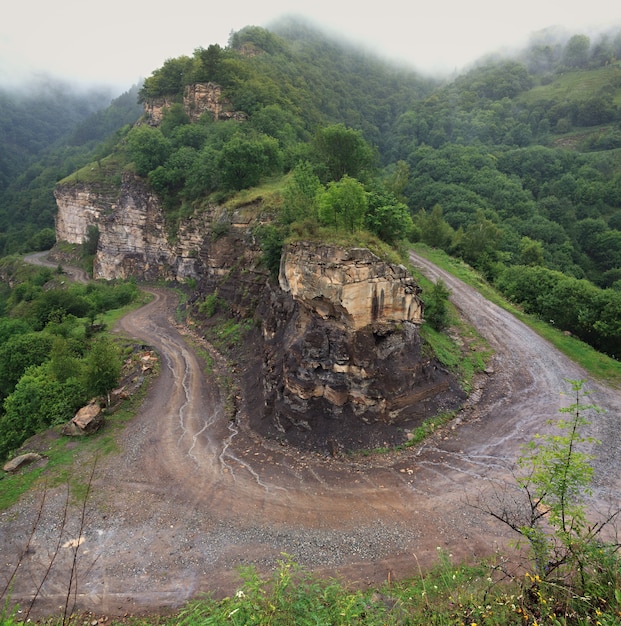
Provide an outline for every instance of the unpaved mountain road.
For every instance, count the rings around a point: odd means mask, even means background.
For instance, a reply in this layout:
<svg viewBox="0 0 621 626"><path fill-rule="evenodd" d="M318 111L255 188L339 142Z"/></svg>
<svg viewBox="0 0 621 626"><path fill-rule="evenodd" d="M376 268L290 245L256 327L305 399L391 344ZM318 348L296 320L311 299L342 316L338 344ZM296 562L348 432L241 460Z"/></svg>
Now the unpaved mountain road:
<svg viewBox="0 0 621 626"><path fill-rule="evenodd" d="M223 370L216 359L212 372L205 372L190 344L171 321L176 298L170 291L156 290L154 301L122 319L118 331L154 346L161 356L161 371L139 412L119 436L120 451L97 460L77 561L77 608L110 614L148 612L178 605L201 592L231 593L239 581L235 566L254 564L260 571L269 571L284 552L304 566L329 574L337 572L359 585L378 583L390 577L413 575L436 558L437 547L445 548L458 559L487 555L510 538L505 528L467 504L507 478L520 445L545 428L545 422L573 400L560 392L569 389L564 380L586 378L583 372L525 326L457 280L413 254L413 262L432 278L442 277L462 314L488 339L495 352L491 370L457 423L432 437L420 447L387 456L333 459L301 452L256 437L246 429L244 416L230 422L215 379ZM0 589L20 558L39 512L41 516L14 580L11 599L26 607L53 559L32 615L57 611L65 604L74 551L67 542L79 540L81 509L72 507L64 523L65 487L49 487L41 507L42 493L31 493L0 517ZM608 411L594 417L593 433L604 442L597 450L597 472L594 505L604 508L619 495L621 458L617 446L621 393L589 382L593 401ZM75 472L87 473L93 463L84 458Z"/></svg>

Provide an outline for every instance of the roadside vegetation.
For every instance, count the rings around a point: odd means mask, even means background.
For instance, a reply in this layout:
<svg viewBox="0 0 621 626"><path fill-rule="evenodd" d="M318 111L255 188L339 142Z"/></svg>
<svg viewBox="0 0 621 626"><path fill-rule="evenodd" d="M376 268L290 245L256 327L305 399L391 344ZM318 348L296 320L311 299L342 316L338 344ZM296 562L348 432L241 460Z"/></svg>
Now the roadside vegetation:
<svg viewBox="0 0 621 626"><path fill-rule="evenodd" d="M424 256L443 269L453 274L482 293L486 298L510 312L550 342L558 349L584 368L592 377L617 385L621 384L621 366L618 360L601 353L580 339L550 323L549 319L544 318L536 313L525 311L519 302L515 303L510 302L502 293L491 284L478 272L462 261L451 257L443 251L419 244L415 244L414 248L416 252ZM571 302L566 302L565 307L571 306ZM537 285L533 285L532 289L538 289Z"/></svg>
<svg viewBox="0 0 621 626"><path fill-rule="evenodd" d="M25 265L21 259L6 257L1 262L0 271L7 282L15 285L12 289L5 287L0 290L0 461L5 461L31 436L50 427L66 423L93 397L105 397L118 383L123 355L118 342L105 332L108 312L128 306L138 299L139 291L135 283L90 283L86 285L68 283L63 275L48 268L37 268Z"/></svg>

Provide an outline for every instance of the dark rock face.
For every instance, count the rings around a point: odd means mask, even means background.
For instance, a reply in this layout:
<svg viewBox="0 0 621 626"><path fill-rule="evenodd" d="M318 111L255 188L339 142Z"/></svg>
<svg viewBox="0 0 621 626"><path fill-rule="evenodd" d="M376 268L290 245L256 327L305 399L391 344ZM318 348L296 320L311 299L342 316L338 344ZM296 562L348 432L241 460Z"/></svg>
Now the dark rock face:
<svg viewBox="0 0 621 626"><path fill-rule="evenodd" d="M456 408L464 398L453 376L433 360L422 358L418 326L410 322L371 325L352 331L342 320L322 319L288 294L274 290L257 312L263 319L263 353L250 371L261 370L261 388L247 384L247 392L255 397L254 410L249 413L253 427L266 436L282 439L305 448L331 451L392 445L406 441L408 430L440 411ZM263 411L257 411L256 406L263 406Z"/></svg>

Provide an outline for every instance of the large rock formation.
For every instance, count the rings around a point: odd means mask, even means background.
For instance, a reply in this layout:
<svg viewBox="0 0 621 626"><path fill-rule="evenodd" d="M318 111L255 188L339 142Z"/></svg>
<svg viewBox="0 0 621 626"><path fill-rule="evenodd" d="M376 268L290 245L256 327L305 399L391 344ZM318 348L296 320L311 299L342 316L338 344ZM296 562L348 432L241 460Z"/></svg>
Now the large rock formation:
<svg viewBox="0 0 621 626"><path fill-rule="evenodd" d="M357 330L370 324L390 322L406 322L422 323L423 304L418 295L421 290L404 267L384 263L366 248L343 249L335 246L302 243L287 247L282 258L279 281L282 289L304 304L322 318L341 318L348 327Z"/></svg>
<svg viewBox="0 0 621 626"><path fill-rule="evenodd" d="M215 206L180 221L173 239L167 232L162 204L142 180L127 172L116 195L77 184L59 186L56 191L58 206L57 239L82 244L92 224L99 228L99 241L94 266L95 277L108 279L134 277L141 279L194 280L198 287L194 300L199 302L216 290L234 317L255 317L254 346L242 380L246 410L242 412L256 429L266 436L279 437L308 448L352 448L404 441L407 430L441 410L454 408L462 399L454 378L423 352L419 329L424 314L419 288L403 266L386 263L366 249L345 249L329 244L302 242L288 245L283 251L278 283L274 282L261 262L262 253L254 235L256 226L269 219L256 205L230 210Z"/></svg>
<svg viewBox="0 0 621 626"><path fill-rule="evenodd" d="M461 398L453 377L433 359L423 357L418 326L422 321L423 306L419 296L420 290L404 267L385 263L366 249L347 250L329 245L301 242L287 247L281 260L280 289L272 288L270 300L263 300L259 313L263 318L264 349L261 362L265 412L259 418L255 410L255 427L270 436L281 437L304 446L330 448L337 446L352 448L404 441L405 429L414 427L438 411L455 407Z"/></svg>

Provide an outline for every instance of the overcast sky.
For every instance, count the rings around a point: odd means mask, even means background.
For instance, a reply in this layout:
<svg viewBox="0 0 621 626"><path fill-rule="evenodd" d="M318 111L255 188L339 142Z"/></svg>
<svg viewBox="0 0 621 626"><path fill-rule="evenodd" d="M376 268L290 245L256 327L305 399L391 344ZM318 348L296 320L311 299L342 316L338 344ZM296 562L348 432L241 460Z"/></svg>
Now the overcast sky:
<svg viewBox="0 0 621 626"><path fill-rule="evenodd" d="M405 61L421 71L448 73L460 69L487 53L525 43L530 34L550 26L562 25L572 33L591 34L592 30L621 25L621 3L617 0L564 0L522 0L509 3L498 0L388 0L365 3L359 0L231 0L177 0L158 2L151 0L16 0L2 10L0 25L0 83L17 82L34 71L91 84L111 84L123 90L150 74L168 58L192 54L195 48L216 43L226 46L230 33L249 25L266 26L279 17L286 15L305 17L324 29L370 49L389 59Z"/></svg>

